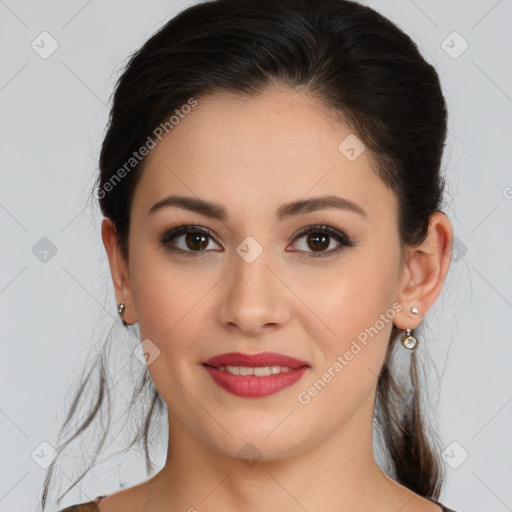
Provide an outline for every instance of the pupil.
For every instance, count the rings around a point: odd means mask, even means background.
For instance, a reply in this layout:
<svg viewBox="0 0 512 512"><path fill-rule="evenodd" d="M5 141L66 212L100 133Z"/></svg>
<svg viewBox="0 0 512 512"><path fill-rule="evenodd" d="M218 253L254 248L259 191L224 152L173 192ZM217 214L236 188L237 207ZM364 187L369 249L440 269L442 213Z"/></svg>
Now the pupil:
<svg viewBox="0 0 512 512"><path fill-rule="evenodd" d="M325 235L313 234L308 237L308 242L310 242L314 240L317 240L322 239L322 242L318 243L317 242L313 242L315 248L315 252L318 248L320 250L325 249L329 246L328 239L329 237Z"/></svg>

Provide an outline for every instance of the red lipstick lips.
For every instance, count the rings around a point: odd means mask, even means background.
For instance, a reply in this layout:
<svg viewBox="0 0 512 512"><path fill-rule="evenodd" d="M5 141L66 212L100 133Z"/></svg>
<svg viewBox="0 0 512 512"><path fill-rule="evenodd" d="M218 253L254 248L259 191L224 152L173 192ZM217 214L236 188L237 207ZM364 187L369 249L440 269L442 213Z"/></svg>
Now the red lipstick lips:
<svg viewBox="0 0 512 512"><path fill-rule="evenodd" d="M252 367L275 366L279 366L288 367L292 369L297 369L303 366L309 366L307 362L302 361L292 357L270 352L266 352L262 353L256 354L230 353L221 354L213 357L205 361L204 364L215 367L224 366L237 366Z"/></svg>
<svg viewBox="0 0 512 512"><path fill-rule="evenodd" d="M308 363L289 356L268 352L256 354L229 353L217 355L204 362L203 366L215 383L227 391L238 396L255 398L267 396L278 392L295 384L310 367ZM274 371L278 371L276 367L283 367L288 369L284 374L280 368L278 373L261 376L232 374L226 370L226 366L251 368L272 367Z"/></svg>

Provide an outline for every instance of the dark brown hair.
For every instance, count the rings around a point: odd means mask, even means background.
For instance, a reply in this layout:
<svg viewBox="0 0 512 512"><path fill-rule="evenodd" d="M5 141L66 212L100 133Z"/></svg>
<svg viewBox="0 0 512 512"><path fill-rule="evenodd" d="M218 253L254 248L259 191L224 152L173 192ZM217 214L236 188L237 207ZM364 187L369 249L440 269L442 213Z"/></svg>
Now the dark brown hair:
<svg viewBox="0 0 512 512"><path fill-rule="evenodd" d="M418 245L427 235L430 214L440 210L444 183L440 171L447 126L447 110L436 71L421 55L415 43L392 22L368 7L345 0L216 0L189 7L164 25L131 57L115 89L108 125L99 160L100 171L94 192L103 214L113 220L124 256L128 260L128 239L131 203L135 188L144 168L145 158L134 163L132 154L154 137L156 129L193 98L218 91L254 96L272 85L279 84L315 96L354 131L375 156L376 169L383 182L395 193L399 204L399 233L402 244ZM403 383L393 372L390 354L400 331L393 325L387 358L378 379L375 417L389 462L388 472L399 482L423 497L439 498L443 480L435 429L429 433L421 413L418 365L413 351L409 381ZM142 394L147 398L145 415L131 445L143 441L148 475L152 467L148 449L148 435L153 416L166 408L144 367L129 408ZM110 420L105 348L93 364L99 375L99 394L75 431L56 449L59 454L91 424L106 401ZM86 388L92 381L92 368L82 379L59 436L75 414ZM50 480L58 457L48 469L41 503L44 511ZM105 441L105 435L98 440L96 458ZM85 475L86 471L68 489L72 488Z"/></svg>

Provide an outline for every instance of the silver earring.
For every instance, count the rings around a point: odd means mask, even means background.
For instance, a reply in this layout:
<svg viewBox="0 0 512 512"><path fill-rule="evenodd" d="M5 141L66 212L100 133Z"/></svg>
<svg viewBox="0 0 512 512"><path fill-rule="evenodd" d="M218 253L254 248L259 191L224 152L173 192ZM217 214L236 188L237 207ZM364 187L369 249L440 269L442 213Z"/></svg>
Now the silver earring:
<svg viewBox="0 0 512 512"><path fill-rule="evenodd" d="M407 328L409 329L406 329L406 334L401 339L401 341L404 347L410 350L413 350L417 348L418 342L417 338L412 335L412 329Z"/></svg>
<svg viewBox="0 0 512 512"><path fill-rule="evenodd" d="M118 312L121 317L123 325L126 327L129 325L122 317L122 315L126 308L124 303L122 300L119 304L118 302Z"/></svg>
<svg viewBox="0 0 512 512"><path fill-rule="evenodd" d="M414 306L410 308L411 313L415 314L415 315L419 313L419 311L417 307Z"/></svg>

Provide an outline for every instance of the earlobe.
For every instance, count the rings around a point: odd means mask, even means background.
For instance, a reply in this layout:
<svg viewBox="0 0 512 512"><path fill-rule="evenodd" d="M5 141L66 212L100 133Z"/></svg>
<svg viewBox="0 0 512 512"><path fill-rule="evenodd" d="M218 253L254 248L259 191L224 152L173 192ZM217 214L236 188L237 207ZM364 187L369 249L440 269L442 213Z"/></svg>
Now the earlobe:
<svg viewBox="0 0 512 512"><path fill-rule="evenodd" d="M119 244L117 233L113 222L110 218L105 217L102 222L102 238L109 262L116 301L116 305L123 301L124 305L123 317L125 321L130 324L136 323L133 299L132 294L127 262L123 256Z"/></svg>
<svg viewBox="0 0 512 512"><path fill-rule="evenodd" d="M420 245L407 248L407 253L398 300L403 306L402 311L397 315L394 323L399 329L415 328L421 321L426 313L436 301L441 292L449 267L453 242L453 233L450 221L444 213L436 212L430 216L429 229L426 238ZM417 307L418 313L411 311L413 307Z"/></svg>

